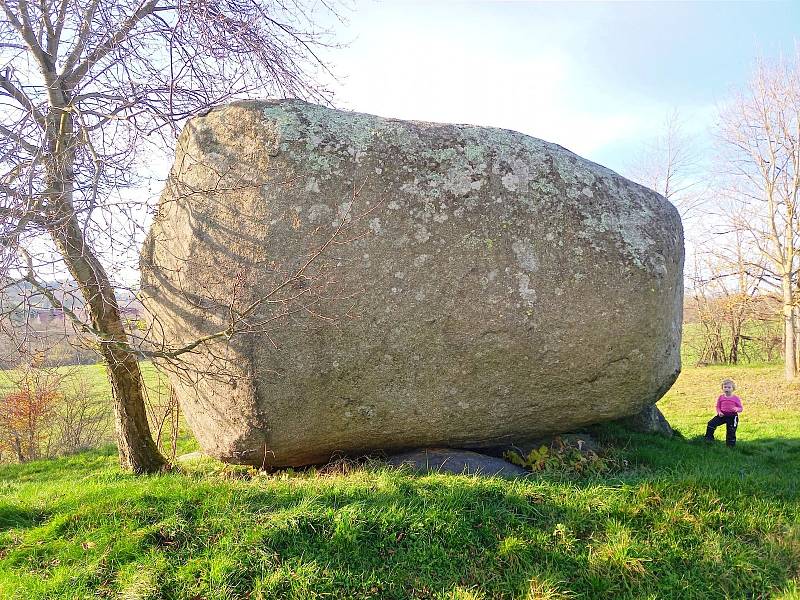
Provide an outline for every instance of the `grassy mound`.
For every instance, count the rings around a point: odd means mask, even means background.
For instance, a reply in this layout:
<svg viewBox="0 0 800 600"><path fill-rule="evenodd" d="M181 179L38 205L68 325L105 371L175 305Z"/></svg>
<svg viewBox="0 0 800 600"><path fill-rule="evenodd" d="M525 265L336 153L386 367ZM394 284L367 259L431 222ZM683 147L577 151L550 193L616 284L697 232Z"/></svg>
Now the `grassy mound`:
<svg viewBox="0 0 800 600"><path fill-rule="evenodd" d="M662 403L662 410L685 437L670 440L632 434L607 426L596 433L626 459L627 468L610 476L581 478L555 473L512 481L441 475L416 476L371 465L328 475L313 472L261 475L207 461L178 472L152 477L133 477L119 472L113 449L0 469L0 598L172 598L193 599L276 598L797 598L800 573L800 393L780 381L780 367L688 369ZM696 441L711 416L720 378L733 375L745 405L737 449Z"/></svg>

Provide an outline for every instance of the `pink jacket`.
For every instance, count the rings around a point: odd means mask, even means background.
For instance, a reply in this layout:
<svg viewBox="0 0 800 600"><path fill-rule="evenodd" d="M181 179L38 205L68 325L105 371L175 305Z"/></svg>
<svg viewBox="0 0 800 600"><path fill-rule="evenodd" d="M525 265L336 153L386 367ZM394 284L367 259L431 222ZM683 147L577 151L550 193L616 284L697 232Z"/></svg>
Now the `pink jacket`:
<svg viewBox="0 0 800 600"><path fill-rule="evenodd" d="M743 407L740 398L734 395L728 396L724 395L720 395L716 403L716 410L717 414L724 414L739 413L743 411Z"/></svg>

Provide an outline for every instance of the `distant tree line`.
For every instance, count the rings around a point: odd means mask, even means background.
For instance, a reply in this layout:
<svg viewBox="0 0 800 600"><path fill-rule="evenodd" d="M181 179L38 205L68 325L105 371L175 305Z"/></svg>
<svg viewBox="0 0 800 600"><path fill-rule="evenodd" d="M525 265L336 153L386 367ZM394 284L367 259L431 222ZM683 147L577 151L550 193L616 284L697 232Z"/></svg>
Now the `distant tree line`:
<svg viewBox="0 0 800 600"><path fill-rule="evenodd" d="M631 177L664 195L677 206L684 219L687 241L687 298L703 337L698 354L700 362L737 363L756 353L761 358L775 358L775 329L777 324L787 380L796 379L799 362L800 320L800 249L798 245L800 225L800 50L791 56L771 62L758 60L748 83L720 106L713 132L713 149L699 148L696 137L686 133L685 123L676 112L668 117L662 135L652 143L639 162L631 168Z"/></svg>

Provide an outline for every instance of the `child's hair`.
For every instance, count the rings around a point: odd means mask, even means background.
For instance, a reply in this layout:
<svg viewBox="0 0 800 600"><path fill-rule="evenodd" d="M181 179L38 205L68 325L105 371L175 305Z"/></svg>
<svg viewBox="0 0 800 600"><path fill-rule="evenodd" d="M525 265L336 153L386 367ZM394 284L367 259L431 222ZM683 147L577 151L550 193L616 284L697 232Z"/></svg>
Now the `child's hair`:
<svg viewBox="0 0 800 600"><path fill-rule="evenodd" d="M735 389L735 383L732 379L728 378L726 378L721 382L721 386L727 384L725 383L730 383Z"/></svg>

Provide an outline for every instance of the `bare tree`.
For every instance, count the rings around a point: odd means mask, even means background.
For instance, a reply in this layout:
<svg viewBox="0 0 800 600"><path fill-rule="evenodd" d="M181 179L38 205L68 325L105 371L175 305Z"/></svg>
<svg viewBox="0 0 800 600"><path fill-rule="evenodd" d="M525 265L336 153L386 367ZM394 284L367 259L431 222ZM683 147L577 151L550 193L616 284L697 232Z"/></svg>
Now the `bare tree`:
<svg viewBox="0 0 800 600"><path fill-rule="evenodd" d="M54 432L52 426L52 419L61 397L59 388L64 378L53 369L41 369L35 363L23 366L11 374L14 389L4 397L0 403L0 451L9 449L20 463L50 456L53 445Z"/></svg>
<svg viewBox="0 0 800 600"><path fill-rule="evenodd" d="M700 332L697 351L699 363L737 364L744 359L748 359L751 352L770 355L771 348L768 336L756 334L754 328L761 324L765 334L769 329L769 323L774 320L769 296L762 292L766 281L763 258L753 253L746 230L741 227L729 225L725 230L718 231L710 242L701 246L695 254L695 263L690 275L691 289L689 296L696 311ZM737 224L742 216L735 214L729 216L729 223Z"/></svg>
<svg viewBox="0 0 800 600"><path fill-rule="evenodd" d="M28 363L19 364L16 368L3 371L0 383L7 390L0 401L0 463L3 450L10 451L13 457L19 462L68 454L109 442L111 420L108 410L110 400L97 393L82 370L59 367L49 367L43 364L44 355L40 354Z"/></svg>
<svg viewBox="0 0 800 600"><path fill-rule="evenodd" d="M734 179L738 200L749 208L745 216L738 224L748 231L752 241L766 260L767 274L778 283L783 310L785 374L787 381L797 376L795 320L797 289L798 194L800 190L800 55L796 54L792 60L782 60L775 65L757 64L754 74L746 89L721 110L719 132L727 174Z"/></svg>
<svg viewBox="0 0 800 600"><path fill-rule="evenodd" d="M108 399L97 393L84 373L80 370L59 368L59 372L62 376L60 387L60 399L55 408L50 426L54 429L55 437L54 450L60 454L69 454L110 442L110 420L108 410Z"/></svg>
<svg viewBox="0 0 800 600"><path fill-rule="evenodd" d="M628 176L633 180L659 193L677 207L683 219L693 217L702 204L705 196L705 188L701 166L701 155L695 138L686 133L683 119L677 110L673 110L665 117L661 133L644 145L640 155L628 169Z"/></svg>
<svg viewBox="0 0 800 600"><path fill-rule="evenodd" d="M297 0L266 2L255 0L191 0L174 3L161 0L0 0L4 18L0 23L0 243L3 269L11 285L24 281L66 315L80 333L92 341L107 366L113 394L116 432L122 467L140 473L159 471L166 462L153 441L147 420L138 357L151 355L132 344L118 302L120 259L129 255L145 217L140 199L131 200L122 190L137 183L143 168L142 151L174 144L174 133L186 119L228 99L253 93L324 99L328 93L314 82L322 64L315 53L323 41L312 22L313 14ZM75 286L59 295L47 283L68 273Z"/></svg>

